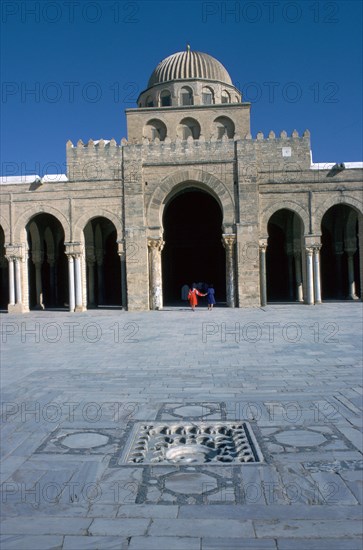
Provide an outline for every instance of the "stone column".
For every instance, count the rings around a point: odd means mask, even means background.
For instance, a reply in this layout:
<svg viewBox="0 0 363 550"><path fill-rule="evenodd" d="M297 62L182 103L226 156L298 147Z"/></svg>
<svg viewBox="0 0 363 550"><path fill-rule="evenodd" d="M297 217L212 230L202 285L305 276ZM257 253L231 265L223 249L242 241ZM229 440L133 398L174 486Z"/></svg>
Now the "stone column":
<svg viewBox="0 0 363 550"><path fill-rule="evenodd" d="M15 261L14 257L8 257L9 267L9 305L12 305L11 306L15 305L15 299L14 268L14 261Z"/></svg>
<svg viewBox="0 0 363 550"><path fill-rule="evenodd" d="M32 254L32 260L34 264L35 268L35 273L36 295L36 309L44 309L43 301L42 284L42 278L41 271L43 259L43 255L42 251L33 251Z"/></svg>
<svg viewBox="0 0 363 550"><path fill-rule="evenodd" d="M51 304L52 306L56 305L56 281L55 260L55 256L53 255L48 255L47 260L48 265L49 263L50 281L50 298Z"/></svg>
<svg viewBox="0 0 363 550"><path fill-rule="evenodd" d="M222 243L226 251L226 281L227 307L235 307L235 275L234 264L235 266L234 257L234 245L236 241L236 236L233 234L222 234Z"/></svg>
<svg viewBox="0 0 363 550"><path fill-rule="evenodd" d="M75 311L81 311L83 310L82 301L82 290L81 267L81 258L80 254L76 254L74 257L75 279Z"/></svg>
<svg viewBox="0 0 363 550"><path fill-rule="evenodd" d="M267 241L265 241L259 244L260 260L260 285L261 303L262 308L267 305L267 293L266 270L266 255Z"/></svg>
<svg viewBox="0 0 363 550"><path fill-rule="evenodd" d="M161 252L165 243L161 238L148 238L149 257L150 267L150 305L152 310L159 310L163 308L162 282Z"/></svg>
<svg viewBox="0 0 363 550"><path fill-rule="evenodd" d="M28 309L24 307L23 300L23 289L22 285L23 281L22 270L22 264L24 256L24 249L22 245L18 244L7 245L5 249L5 257L8 262L8 274L9 294L8 313L22 313Z"/></svg>
<svg viewBox="0 0 363 550"><path fill-rule="evenodd" d="M293 254L294 253L290 252L287 254L288 260L288 286L289 284L288 292L289 298L292 302L294 299L294 275L293 271L294 267L294 259Z"/></svg>
<svg viewBox="0 0 363 550"><path fill-rule="evenodd" d="M343 243L341 242L336 242L334 246L335 258L335 276L337 284L337 295L340 299L344 297L344 292L342 286L342 259L344 252Z"/></svg>
<svg viewBox="0 0 363 550"><path fill-rule="evenodd" d="M306 247L306 264L307 286L307 293L306 302L309 306L314 304L314 291L313 268L313 247Z"/></svg>
<svg viewBox="0 0 363 550"><path fill-rule="evenodd" d="M348 292L348 296L350 300L356 300L359 298L356 294L356 288L354 270L354 262L353 257L357 249L349 248L347 249L346 249L348 265L348 286L349 284Z"/></svg>
<svg viewBox="0 0 363 550"><path fill-rule="evenodd" d="M293 247L292 243L287 243L286 246L286 250L288 266L288 294L290 301L293 301L294 297L294 264L293 251Z"/></svg>
<svg viewBox="0 0 363 550"><path fill-rule="evenodd" d="M99 305L103 304L104 300L104 290L103 265L103 261L104 255L103 250L98 249L95 254L96 258L97 266L97 278L98 300L98 305Z"/></svg>
<svg viewBox="0 0 363 550"><path fill-rule="evenodd" d="M123 309L127 309L127 298L126 275L126 258L125 249L123 241L117 241L118 245L118 254L120 258L121 278L121 304Z"/></svg>
<svg viewBox="0 0 363 550"><path fill-rule="evenodd" d="M316 243L313 247L313 259L314 267L313 265L314 279L314 289L315 303L319 305L322 301L321 296L321 287L320 264L320 253L321 245Z"/></svg>
<svg viewBox="0 0 363 550"><path fill-rule="evenodd" d="M75 281L74 264L74 260L73 255L69 254L68 255L68 266L69 288L69 311L74 313L75 309Z"/></svg>
<svg viewBox="0 0 363 550"><path fill-rule="evenodd" d="M303 302L303 287L302 280L301 259L301 252L299 251L295 251L294 254L295 267L296 287L296 298L298 302Z"/></svg>
<svg viewBox="0 0 363 550"><path fill-rule="evenodd" d="M4 305L5 303L5 297L8 293L9 287L9 263L6 258L5 256L0 256L1 281L1 288L0 290L4 300Z"/></svg>
<svg viewBox="0 0 363 550"><path fill-rule="evenodd" d="M21 304L22 302L22 298L21 279L21 272L20 267L21 263L21 258L17 257L15 257L15 280L16 300L16 304Z"/></svg>
<svg viewBox="0 0 363 550"><path fill-rule="evenodd" d="M83 245L79 242L69 242L65 243L66 255L68 256L69 282L69 305L70 311L80 312L84 311L82 287L82 265L81 263L83 255Z"/></svg>
<svg viewBox="0 0 363 550"><path fill-rule="evenodd" d="M89 306L93 307L95 304L95 294L94 290L95 280L94 274L95 262L93 259L87 259L88 277L88 298Z"/></svg>

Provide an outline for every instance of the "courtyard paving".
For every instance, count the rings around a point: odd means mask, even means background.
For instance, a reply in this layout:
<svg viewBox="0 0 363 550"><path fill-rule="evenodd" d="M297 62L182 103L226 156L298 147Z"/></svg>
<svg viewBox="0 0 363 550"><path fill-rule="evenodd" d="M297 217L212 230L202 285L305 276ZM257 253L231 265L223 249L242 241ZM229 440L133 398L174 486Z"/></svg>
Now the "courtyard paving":
<svg viewBox="0 0 363 550"><path fill-rule="evenodd" d="M155 312L134 313L117 310L94 310L79 314L45 311L18 316L2 315L1 342L2 430L1 505L2 511L1 550L84 549L161 550L362 550L362 303L328 303L321 306L281 305L235 310L217 308L211 312L202 306L194 313L182 306ZM171 432L193 435L197 426L214 433L223 451L218 461L157 461ZM255 450L255 461L240 461L223 439L230 426L250 428L249 442ZM164 439L157 448L161 451L145 459L146 437L132 440L138 427Z"/></svg>

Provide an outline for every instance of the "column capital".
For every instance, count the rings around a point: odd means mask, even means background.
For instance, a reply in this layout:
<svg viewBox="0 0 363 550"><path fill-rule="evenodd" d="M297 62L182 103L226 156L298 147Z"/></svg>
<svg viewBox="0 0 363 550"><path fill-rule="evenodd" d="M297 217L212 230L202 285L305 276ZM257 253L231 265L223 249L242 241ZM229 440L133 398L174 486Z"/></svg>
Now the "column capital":
<svg viewBox="0 0 363 550"><path fill-rule="evenodd" d="M311 245L312 250L313 248L313 253L315 253L315 254L319 252L320 252L322 246L321 243L315 243Z"/></svg>
<svg viewBox="0 0 363 550"><path fill-rule="evenodd" d="M267 246L268 246L268 242L267 239L262 239L260 240L259 241L259 250L262 252L266 252Z"/></svg>
<svg viewBox="0 0 363 550"><path fill-rule="evenodd" d="M74 256L78 254L82 254L83 249L83 245L79 242L66 242L64 243L65 247L65 253L67 256L72 255Z"/></svg>
<svg viewBox="0 0 363 550"><path fill-rule="evenodd" d="M123 256L121 255L125 254L125 243L123 239L121 240L117 240L117 252L119 256Z"/></svg>
<svg viewBox="0 0 363 550"><path fill-rule="evenodd" d="M5 258L14 260L17 258L21 260L23 257L23 248L21 244L11 244L13 245L8 244L10 245L5 245Z"/></svg>
<svg viewBox="0 0 363 550"><path fill-rule="evenodd" d="M165 243L162 238L158 238L148 237L147 240L148 247L151 249L157 250L157 251L161 252L165 244Z"/></svg>
<svg viewBox="0 0 363 550"><path fill-rule="evenodd" d="M222 243L225 249L227 250L231 250L236 241L236 235L234 234L222 234Z"/></svg>
<svg viewBox="0 0 363 550"><path fill-rule="evenodd" d="M310 245L305 247L305 251L308 256L312 256L314 251L314 247Z"/></svg>

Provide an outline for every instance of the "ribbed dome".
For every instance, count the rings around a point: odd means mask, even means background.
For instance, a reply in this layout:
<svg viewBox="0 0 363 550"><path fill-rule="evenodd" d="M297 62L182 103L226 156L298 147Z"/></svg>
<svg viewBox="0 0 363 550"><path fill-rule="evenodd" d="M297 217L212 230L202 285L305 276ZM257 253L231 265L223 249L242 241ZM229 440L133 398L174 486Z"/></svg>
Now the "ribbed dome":
<svg viewBox="0 0 363 550"><path fill-rule="evenodd" d="M204 53L191 51L188 47L188 51L178 52L166 58L157 65L150 78L148 84L148 88L156 84L167 82L172 80L191 79L218 80L227 84L232 85L231 79L225 67L217 60L211 56Z"/></svg>

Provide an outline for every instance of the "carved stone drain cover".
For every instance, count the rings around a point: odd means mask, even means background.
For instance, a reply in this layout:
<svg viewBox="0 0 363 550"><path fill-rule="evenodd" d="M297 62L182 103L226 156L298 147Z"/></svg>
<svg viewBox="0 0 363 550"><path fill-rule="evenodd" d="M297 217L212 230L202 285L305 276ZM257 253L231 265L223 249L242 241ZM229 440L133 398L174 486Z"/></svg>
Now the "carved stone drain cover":
<svg viewBox="0 0 363 550"><path fill-rule="evenodd" d="M153 422L153 423L137 423L133 429L120 461L125 464L140 465L151 464L155 465L176 464L202 464L206 463L222 465L263 462L263 457L250 425L246 422L235 422L171 423Z"/></svg>

